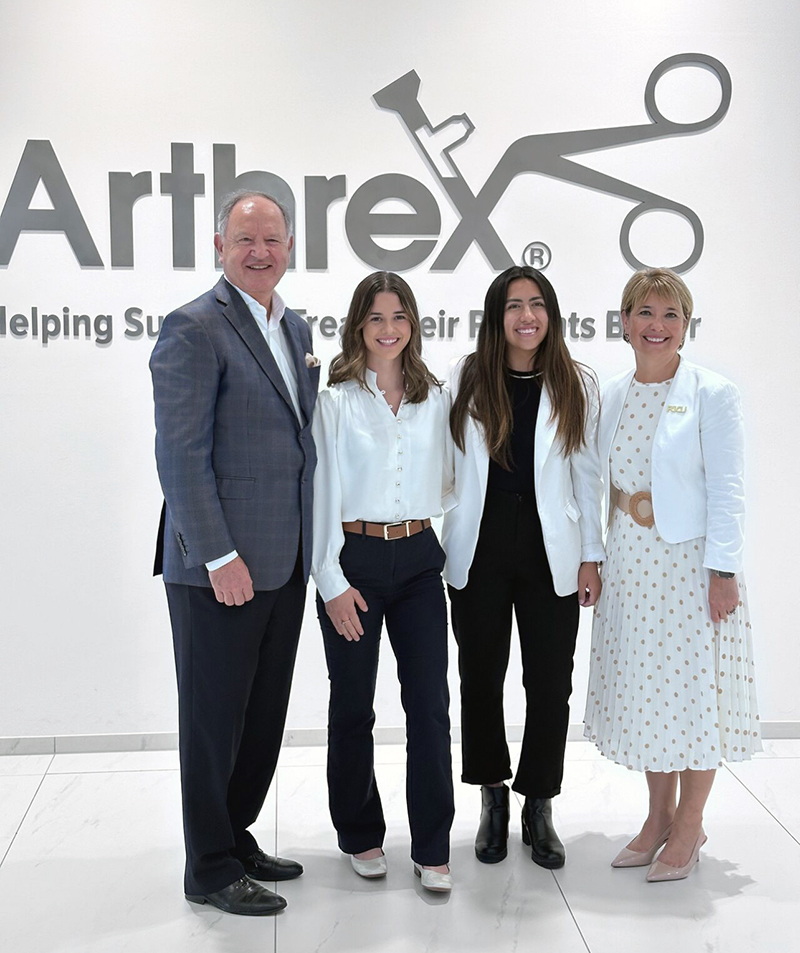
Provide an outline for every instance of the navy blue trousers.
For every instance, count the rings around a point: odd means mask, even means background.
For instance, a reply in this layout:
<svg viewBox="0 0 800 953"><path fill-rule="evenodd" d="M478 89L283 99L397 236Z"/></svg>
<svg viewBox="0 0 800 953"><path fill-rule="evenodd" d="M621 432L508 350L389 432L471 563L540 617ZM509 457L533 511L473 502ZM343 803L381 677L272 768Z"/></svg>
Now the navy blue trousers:
<svg viewBox="0 0 800 953"><path fill-rule="evenodd" d="M432 528L413 536L391 541L348 533L339 561L350 584L360 591L369 608L359 614L364 633L359 642L350 642L336 632L318 595L317 603L331 686L328 735L328 776L330 809L340 848L347 853L359 853L382 845L386 828L374 770L373 744L374 700L381 631L384 621L396 660L407 731L407 804L411 835L411 857L417 864L433 866L449 862L449 834L454 814L447 673L447 614L441 574L445 556Z"/></svg>
<svg viewBox="0 0 800 953"><path fill-rule="evenodd" d="M186 893L203 894L219 890L245 875L241 861L259 848L249 829L258 817L274 774L280 750L305 599L305 586L299 561L288 583L274 591L257 591L252 600L237 608L218 603L211 588L166 583L173 632L179 696L179 739L186 866L184 882Z"/></svg>

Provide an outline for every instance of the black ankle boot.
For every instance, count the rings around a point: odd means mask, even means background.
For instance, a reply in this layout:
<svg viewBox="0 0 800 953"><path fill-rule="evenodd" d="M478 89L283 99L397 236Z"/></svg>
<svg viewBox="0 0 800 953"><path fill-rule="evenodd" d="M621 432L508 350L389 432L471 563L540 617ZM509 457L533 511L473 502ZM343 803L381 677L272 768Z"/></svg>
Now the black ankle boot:
<svg viewBox="0 0 800 953"><path fill-rule="evenodd" d="M524 844L530 846L532 860L540 866L550 869L563 868L565 861L565 848L553 828L551 798L526 798L522 812L522 835Z"/></svg>
<svg viewBox="0 0 800 953"><path fill-rule="evenodd" d="M481 786L482 807L480 822L475 842L476 857L483 863L492 864L500 862L506 858L509 823L509 790L506 785L499 787Z"/></svg>

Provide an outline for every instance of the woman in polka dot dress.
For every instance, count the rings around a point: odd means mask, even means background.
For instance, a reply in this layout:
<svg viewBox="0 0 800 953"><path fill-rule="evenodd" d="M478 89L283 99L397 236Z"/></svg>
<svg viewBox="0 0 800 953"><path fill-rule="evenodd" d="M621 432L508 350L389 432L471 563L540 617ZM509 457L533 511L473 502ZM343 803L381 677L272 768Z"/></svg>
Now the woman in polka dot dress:
<svg viewBox="0 0 800 953"><path fill-rule="evenodd" d="M625 340L633 347L637 368L611 380L603 389L599 442L601 460L607 461L606 494L609 522L602 592L595 611L585 733L608 759L647 773L650 812L640 832L611 864L616 867L649 866L648 881L683 879L689 874L706 839L702 824L704 807L720 762L749 759L760 747L747 597L742 571L744 505L742 416L738 390L729 380L679 357L694 306L688 288L676 274L664 269L650 269L634 274L624 289L621 309Z"/></svg>

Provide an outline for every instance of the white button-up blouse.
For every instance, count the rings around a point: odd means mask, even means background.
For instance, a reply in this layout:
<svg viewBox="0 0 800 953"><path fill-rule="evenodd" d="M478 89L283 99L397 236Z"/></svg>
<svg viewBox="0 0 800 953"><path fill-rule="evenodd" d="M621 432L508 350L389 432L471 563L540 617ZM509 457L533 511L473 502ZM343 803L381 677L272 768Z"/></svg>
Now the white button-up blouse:
<svg viewBox="0 0 800 953"><path fill-rule="evenodd" d="M381 523L436 517L457 504L453 489L453 446L449 428L449 392L431 386L427 399L420 404L402 403L396 417L378 388L376 373L366 370L366 381L371 390L363 390L356 380L333 386L319 394L312 426L318 457L314 483L312 575L322 599L327 602L346 591L349 586L338 560L345 540L341 522L360 520Z"/></svg>

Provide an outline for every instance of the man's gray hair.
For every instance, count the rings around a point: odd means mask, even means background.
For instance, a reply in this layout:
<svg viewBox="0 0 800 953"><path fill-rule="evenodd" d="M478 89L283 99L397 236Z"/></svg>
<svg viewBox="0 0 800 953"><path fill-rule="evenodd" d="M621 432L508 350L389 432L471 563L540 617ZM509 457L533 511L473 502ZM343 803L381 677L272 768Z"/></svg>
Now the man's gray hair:
<svg viewBox="0 0 800 953"><path fill-rule="evenodd" d="M293 234L292 220L290 211L282 202L272 195L257 190L239 189L226 194L222 199L217 218L217 232L224 238L231 212L238 203L249 198L261 197L275 204L282 213L286 228L287 238Z"/></svg>

